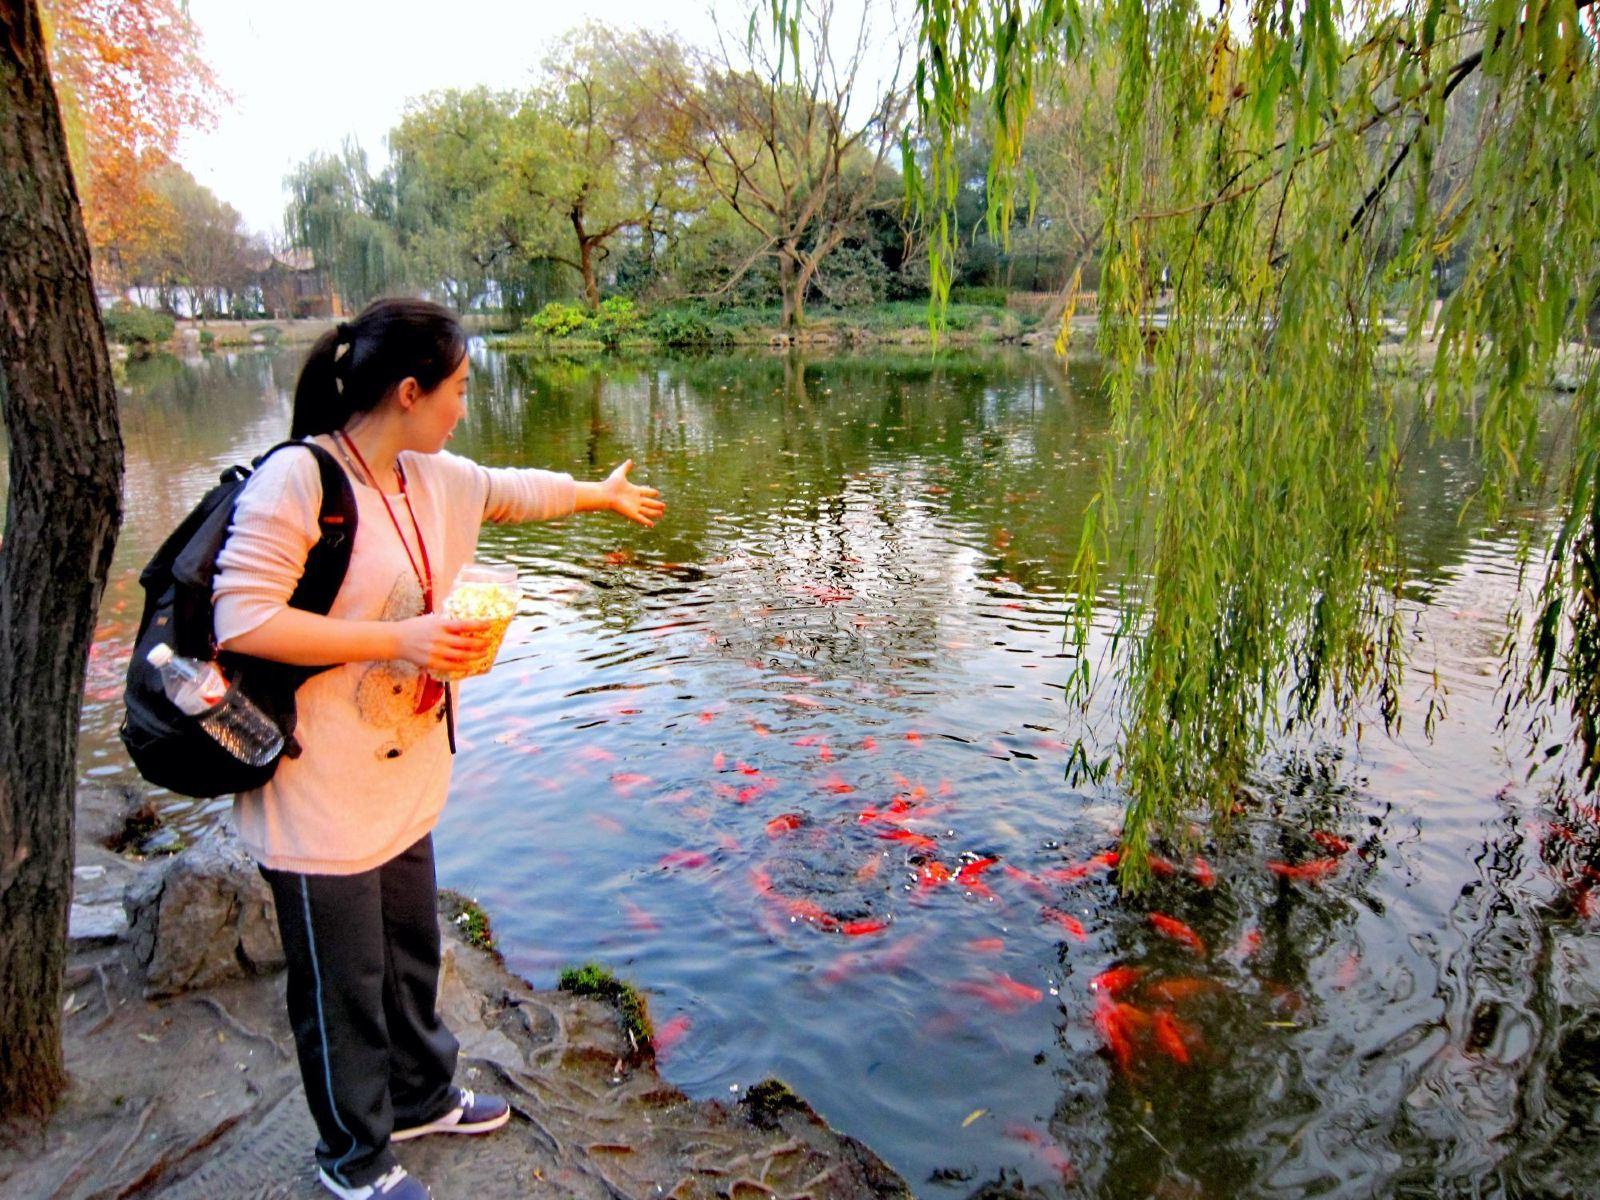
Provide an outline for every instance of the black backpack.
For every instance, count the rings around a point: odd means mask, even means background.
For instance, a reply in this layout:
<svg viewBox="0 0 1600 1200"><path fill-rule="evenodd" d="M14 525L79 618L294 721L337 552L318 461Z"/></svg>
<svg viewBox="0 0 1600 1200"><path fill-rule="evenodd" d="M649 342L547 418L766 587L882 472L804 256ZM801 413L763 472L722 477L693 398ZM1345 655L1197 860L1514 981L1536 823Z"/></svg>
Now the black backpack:
<svg viewBox="0 0 1600 1200"><path fill-rule="evenodd" d="M329 667L292 666L229 652L218 653L213 624L212 584L233 517L236 499L251 474L267 457L288 447L308 448L316 457L321 475L320 540L310 548L303 575L288 603L293 607L326 615L345 577L356 532L357 510L351 483L332 455L312 443L292 441L278 444L254 460L251 468L230 466L157 551L139 577L146 599L127 676L121 737L141 775L150 782L187 796L214 797L260 787L270 779L281 757L297 757L295 692L303 682ZM159 671L146 660L151 648L164 641L178 654L204 661L216 659L228 680L278 725L286 737L282 754L264 766L251 767L231 755L165 695Z"/></svg>

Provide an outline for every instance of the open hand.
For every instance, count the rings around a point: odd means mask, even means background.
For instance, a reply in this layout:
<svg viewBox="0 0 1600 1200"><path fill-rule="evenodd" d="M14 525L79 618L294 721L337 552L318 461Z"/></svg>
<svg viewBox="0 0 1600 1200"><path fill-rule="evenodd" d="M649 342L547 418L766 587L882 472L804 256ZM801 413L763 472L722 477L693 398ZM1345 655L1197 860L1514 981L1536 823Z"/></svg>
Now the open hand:
<svg viewBox="0 0 1600 1200"><path fill-rule="evenodd" d="M616 468L606 479L601 486L611 509L618 514L648 528L663 515L666 507L657 489L635 485L627 479L627 473L633 466L633 461L629 459Z"/></svg>

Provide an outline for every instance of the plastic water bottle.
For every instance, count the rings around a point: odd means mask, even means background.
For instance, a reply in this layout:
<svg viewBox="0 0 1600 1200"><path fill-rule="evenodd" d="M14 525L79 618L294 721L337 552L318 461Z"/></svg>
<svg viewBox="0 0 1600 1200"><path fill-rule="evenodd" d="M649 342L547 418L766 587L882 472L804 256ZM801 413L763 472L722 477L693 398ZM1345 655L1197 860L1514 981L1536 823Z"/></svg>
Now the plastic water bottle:
<svg viewBox="0 0 1600 1200"><path fill-rule="evenodd" d="M168 644L161 643L151 649L147 660L160 671L165 693L181 711L198 718L199 725L223 748L234 757L251 766L263 766L281 752L284 742L282 731L254 703L227 682L216 664L176 655Z"/></svg>

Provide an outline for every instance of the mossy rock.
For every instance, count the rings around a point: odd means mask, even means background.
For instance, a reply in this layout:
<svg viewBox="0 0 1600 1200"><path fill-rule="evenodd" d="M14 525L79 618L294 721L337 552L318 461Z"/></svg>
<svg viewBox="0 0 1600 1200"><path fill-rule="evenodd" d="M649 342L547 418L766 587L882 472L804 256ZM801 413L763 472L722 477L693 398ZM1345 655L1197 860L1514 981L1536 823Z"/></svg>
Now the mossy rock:
<svg viewBox="0 0 1600 1200"><path fill-rule="evenodd" d="M739 1102L751 1124L765 1130L777 1129L785 1113L800 1113L811 1119L816 1119L813 1110L787 1085L777 1078L768 1078L751 1087Z"/></svg>
<svg viewBox="0 0 1600 1200"><path fill-rule="evenodd" d="M637 1060L653 1059L655 1052L653 1041L654 1032L646 998L631 984L619 979L609 969L594 963L587 963L579 967L563 969L558 984L559 990L600 999L613 1006L619 1014L623 1029L633 1048L633 1057Z"/></svg>
<svg viewBox="0 0 1600 1200"><path fill-rule="evenodd" d="M487 912L473 899L450 889L440 889L438 896L440 909L446 920L457 928L469 945L489 953L498 962L504 961L494 939L491 923Z"/></svg>

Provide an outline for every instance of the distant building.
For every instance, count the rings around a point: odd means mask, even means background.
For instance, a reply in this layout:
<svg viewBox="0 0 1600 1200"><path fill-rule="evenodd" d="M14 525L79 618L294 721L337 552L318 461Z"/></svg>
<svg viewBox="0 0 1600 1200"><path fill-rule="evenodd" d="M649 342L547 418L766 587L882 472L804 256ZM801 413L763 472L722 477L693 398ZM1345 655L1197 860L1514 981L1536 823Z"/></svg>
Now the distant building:
<svg viewBox="0 0 1600 1200"><path fill-rule="evenodd" d="M308 249L293 248L272 253L257 266L264 309L274 318L320 318L345 316L347 311L326 273L315 265L312 253Z"/></svg>

